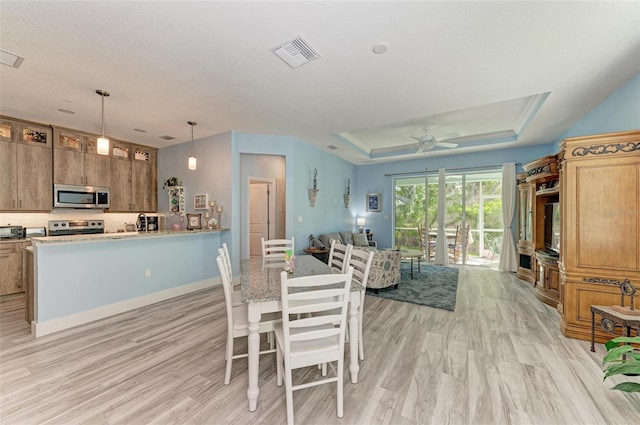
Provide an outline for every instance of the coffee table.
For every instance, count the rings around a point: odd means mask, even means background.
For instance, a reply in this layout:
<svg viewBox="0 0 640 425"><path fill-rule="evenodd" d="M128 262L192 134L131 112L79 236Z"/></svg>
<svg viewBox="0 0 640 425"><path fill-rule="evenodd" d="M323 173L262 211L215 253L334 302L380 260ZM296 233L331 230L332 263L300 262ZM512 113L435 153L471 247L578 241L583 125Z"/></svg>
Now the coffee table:
<svg viewBox="0 0 640 425"><path fill-rule="evenodd" d="M424 255L424 253L420 250L401 249L400 251L401 255L401 259L410 259L411 263L411 267L410 271L411 279L413 279L413 260L417 258L418 266L418 272L420 272L420 263Z"/></svg>

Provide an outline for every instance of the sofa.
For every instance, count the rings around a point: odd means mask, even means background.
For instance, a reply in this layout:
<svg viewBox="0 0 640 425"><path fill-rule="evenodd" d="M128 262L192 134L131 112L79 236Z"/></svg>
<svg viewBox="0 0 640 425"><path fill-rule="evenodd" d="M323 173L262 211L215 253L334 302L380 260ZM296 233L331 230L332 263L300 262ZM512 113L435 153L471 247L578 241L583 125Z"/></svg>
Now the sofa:
<svg viewBox="0 0 640 425"><path fill-rule="evenodd" d="M314 247L321 248L330 248L332 240L336 240L341 243L346 245L351 244L356 249L367 251L374 251L375 253L371 267L367 285L368 288L377 289L385 288L398 285L400 281L400 252L392 250L379 250L376 246L371 246L365 235L361 233L354 233L351 231L343 231L323 234L312 241Z"/></svg>

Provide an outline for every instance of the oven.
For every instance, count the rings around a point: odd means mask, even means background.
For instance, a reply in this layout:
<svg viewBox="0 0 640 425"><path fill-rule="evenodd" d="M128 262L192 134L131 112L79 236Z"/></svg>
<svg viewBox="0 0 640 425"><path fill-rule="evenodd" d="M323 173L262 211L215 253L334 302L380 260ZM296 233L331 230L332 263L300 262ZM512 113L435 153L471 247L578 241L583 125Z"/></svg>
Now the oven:
<svg viewBox="0 0 640 425"><path fill-rule="evenodd" d="M99 234L104 233L104 220L98 220L92 219L90 220L52 220L48 222L49 236L80 235L85 234Z"/></svg>

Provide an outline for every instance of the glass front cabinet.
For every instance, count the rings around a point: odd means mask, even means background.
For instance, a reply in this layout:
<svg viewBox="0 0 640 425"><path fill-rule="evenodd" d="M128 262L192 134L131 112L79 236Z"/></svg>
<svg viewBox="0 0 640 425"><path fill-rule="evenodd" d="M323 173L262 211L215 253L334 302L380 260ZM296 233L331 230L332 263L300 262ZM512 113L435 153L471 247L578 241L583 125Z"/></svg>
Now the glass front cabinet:
<svg viewBox="0 0 640 425"><path fill-rule="evenodd" d="M533 239L533 206L535 199L535 184L526 181L526 173L517 174L518 188L518 268L516 274L517 277L532 284L536 283L535 246Z"/></svg>

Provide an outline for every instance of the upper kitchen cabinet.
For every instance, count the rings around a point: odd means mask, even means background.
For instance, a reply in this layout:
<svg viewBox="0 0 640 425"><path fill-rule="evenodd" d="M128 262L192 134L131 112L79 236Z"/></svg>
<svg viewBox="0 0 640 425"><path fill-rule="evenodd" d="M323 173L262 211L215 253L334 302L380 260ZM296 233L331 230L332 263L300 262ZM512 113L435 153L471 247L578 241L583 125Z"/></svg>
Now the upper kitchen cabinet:
<svg viewBox="0 0 640 425"><path fill-rule="evenodd" d="M141 211L152 212L157 211L157 149L139 145L129 144L122 142L114 141L112 148L111 167L112 180L111 185L111 211L118 212L137 212Z"/></svg>
<svg viewBox="0 0 640 425"><path fill-rule="evenodd" d="M104 187L110 187L110 155L97 155L97 136L92 135L62 128L54 128L54 146L53 157L54 183L58 184L84 185Z"/></svg>
<svg viewBox="0 0 640 425"><path fill-rule="evenodd" d="M0 117L0 185L4 188L0 193L0 211L50 211L52 207L52 157L51 153L52 137L51 128L38 124L6 117Z"/></svg>

